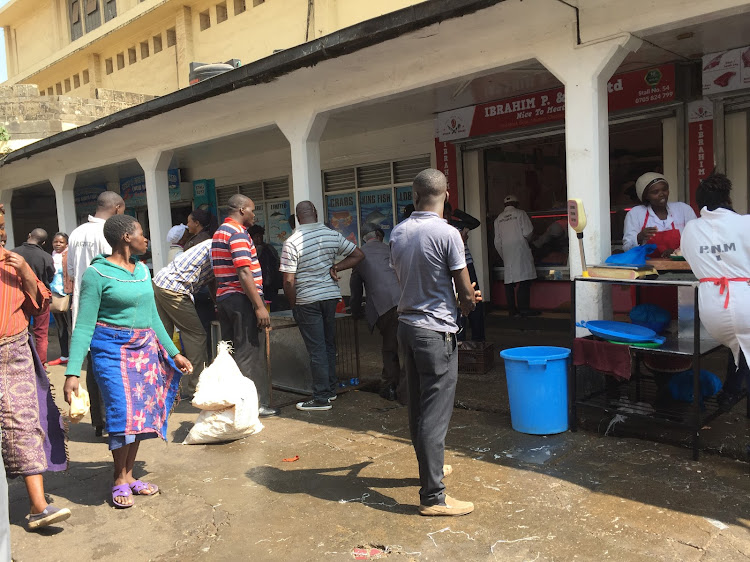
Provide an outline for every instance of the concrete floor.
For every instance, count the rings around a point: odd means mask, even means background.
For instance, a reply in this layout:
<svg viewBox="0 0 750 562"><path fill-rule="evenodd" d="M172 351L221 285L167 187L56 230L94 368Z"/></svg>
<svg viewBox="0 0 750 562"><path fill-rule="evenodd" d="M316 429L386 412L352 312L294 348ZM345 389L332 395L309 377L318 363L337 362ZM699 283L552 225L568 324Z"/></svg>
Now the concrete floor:
<svg viewBox="0 0 750 562"><path fill-rule="evenodd" d="M340 396L330 412L306 413L286 406L280 418L268 420L262 433L230 444L190 446L180 445L198 414L187 402L178 406L170 421L169 445L151 440L143 444L136 475L157 483L163 492L154 498L139 497L133 509L116 510L109 505L112 463L105 443L86 422L70 426L70 471L45 476L46 489L55 505L70 507L74 515L65 523L34 534L22 528L28 502L21 481L10 482L13 558L20 561L129 559L133 560L342 560L384 558L399 560L750 560L750 480L748 463L714 454L704 454L694 463L687 449L640 439L604 436L593 430L547 437L522 435L511 430L503 375L499 367L486 375L461 375L445 458L456 470L446 481L450 495L475 502L477 511L462 518L424 518L417 515L418 487L416 460L409 440L406 409L373 394L354 390ZM499 334L491 331L488 336L506 346L553 342L553 335L535 333ZM371 379L377 376L377 336L369 339L363 329L363 376ZM52 383L62 389L63 368L51 368ZM276 402L288 402L295 397L278 392ZM300 455L296 463L281 460Z"/></svg>

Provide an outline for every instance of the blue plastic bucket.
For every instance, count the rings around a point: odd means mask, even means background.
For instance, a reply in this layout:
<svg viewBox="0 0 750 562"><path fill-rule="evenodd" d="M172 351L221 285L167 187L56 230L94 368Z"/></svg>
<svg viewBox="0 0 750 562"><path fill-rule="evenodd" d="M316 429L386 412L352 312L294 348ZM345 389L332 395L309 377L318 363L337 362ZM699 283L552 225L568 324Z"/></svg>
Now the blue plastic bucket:
<svg viewBox="0 0 750 562"><path fill-rule="evenodd" d="M568 363L571 351L566 348L546 346L531 346L502 350L499 355L504 359L511 414L512 429L522 433L540 435L561 433L568 430Z"/></svg>

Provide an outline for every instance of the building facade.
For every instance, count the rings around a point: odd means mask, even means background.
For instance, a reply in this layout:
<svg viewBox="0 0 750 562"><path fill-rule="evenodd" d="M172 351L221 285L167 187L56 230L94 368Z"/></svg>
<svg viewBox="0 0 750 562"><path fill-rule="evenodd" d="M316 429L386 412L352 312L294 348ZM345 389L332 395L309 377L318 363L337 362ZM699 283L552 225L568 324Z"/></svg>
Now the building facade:
<svg viewBox="0 0 750 562"><path fill-rule="evenodd" d="M559 204L571 197L583 199L589 220L584 241L589 263L601 263L621 242L623 214L632 204L632 184L642 171L657 170L669 177L673 199L689 202L698 181L715 167L733 178L737 210L747 211L749 93L743 79L750 3L736 0L662 0L656 8L651 1L580 0L574 4L550 0L434 0L384 14L291 47L191 87L177 90L103 120L58 134L9 154L0 166L0 199L10 203L43 190L55 197L59 229L71 230L84 216L92 195L103 188L120 189L131 211L149 226L156 269L164 265L167 230L184 210L205 204L219 213L231 193L245 192L261 204L270 242L281 243L289 231L283 224L297 201L313 200L328 224L356 241L371 223L390 230L410 197L409 185L416 172L430 164L449 176L451 201L482 221L482 228L472 232L468 241L486 297L501 304L503 269L492 247L492 222L505 195L515 193L533 219L537 236L564 215ZM582 272L574 237L553 261L539 264L538 304L547 309L564 308L570 277ZM593 288L580 288L578 318L600 318L611 297Z"/></svg>

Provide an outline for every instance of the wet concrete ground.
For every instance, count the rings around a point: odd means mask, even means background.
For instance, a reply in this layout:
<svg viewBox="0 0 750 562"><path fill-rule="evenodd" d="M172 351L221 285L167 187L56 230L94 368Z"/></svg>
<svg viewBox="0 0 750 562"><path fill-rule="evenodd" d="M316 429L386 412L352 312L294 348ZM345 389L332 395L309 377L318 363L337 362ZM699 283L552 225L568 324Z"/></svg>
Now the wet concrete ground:
<svg viewBox="0 0 750 562"><path fill-rule="evenodd" d="M446 461L454 466L454 474L445 479L449 495L476 503L476 512L461 518L427 518L417 515L418 489L416 460L409 440L406 409L368 392L352 391L340 396L331 411L310 413L284 407L281 418L268 420L262 433L230 444L189 446L180 445L199 412L183 402L171 417L169 445L154 441L143 443L136 474L160 485L163 493L155 497L138 497L132 510L116 510L109 505L112 463L105 442L85 423L71 426L69 447L71 460L69 472L45 475L46 490L56 505L70 507L74 514L68 521L39 533L29 533L22 527L28 504L21 481L10 482L13 558L20 561L129 559L134 560L352 560L359 556L400 560L750 560L750 464L715 454L705 454L695 463L687 449L640 439L612 437L588 430L545 437L521 435L511 429L501 370L485 375L460 376L456 408L447 440ZM506 347L554 341L549 334L522 333L510 335L489 333ZM377 378L377 335L369 339L363 335L363 378ZM63 368L51 368L53 384L62 389ZM278 392L277 403L295 398ZM282 461L299 454L297 462ZM741 415L738 427L747 430Z"/></svg>

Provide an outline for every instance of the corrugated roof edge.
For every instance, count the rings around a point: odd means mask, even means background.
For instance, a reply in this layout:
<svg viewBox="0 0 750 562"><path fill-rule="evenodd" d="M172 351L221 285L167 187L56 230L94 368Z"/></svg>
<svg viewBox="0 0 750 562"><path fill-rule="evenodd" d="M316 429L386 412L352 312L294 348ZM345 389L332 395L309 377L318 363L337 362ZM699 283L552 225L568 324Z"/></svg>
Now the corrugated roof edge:
<svg viewBox="0 0 750 562"><path fill-rule="evenodd" d="M240 88L268 82L298 69L313 66L326 60L333 59L446 20L463 16L500 3L506 0L430 0L359 23L306 43L282 51L207 80L133 107L117 112L88 124L53 135L5 155L0 161L0 167L69 143L114 129L212 97Z"/></svg>

